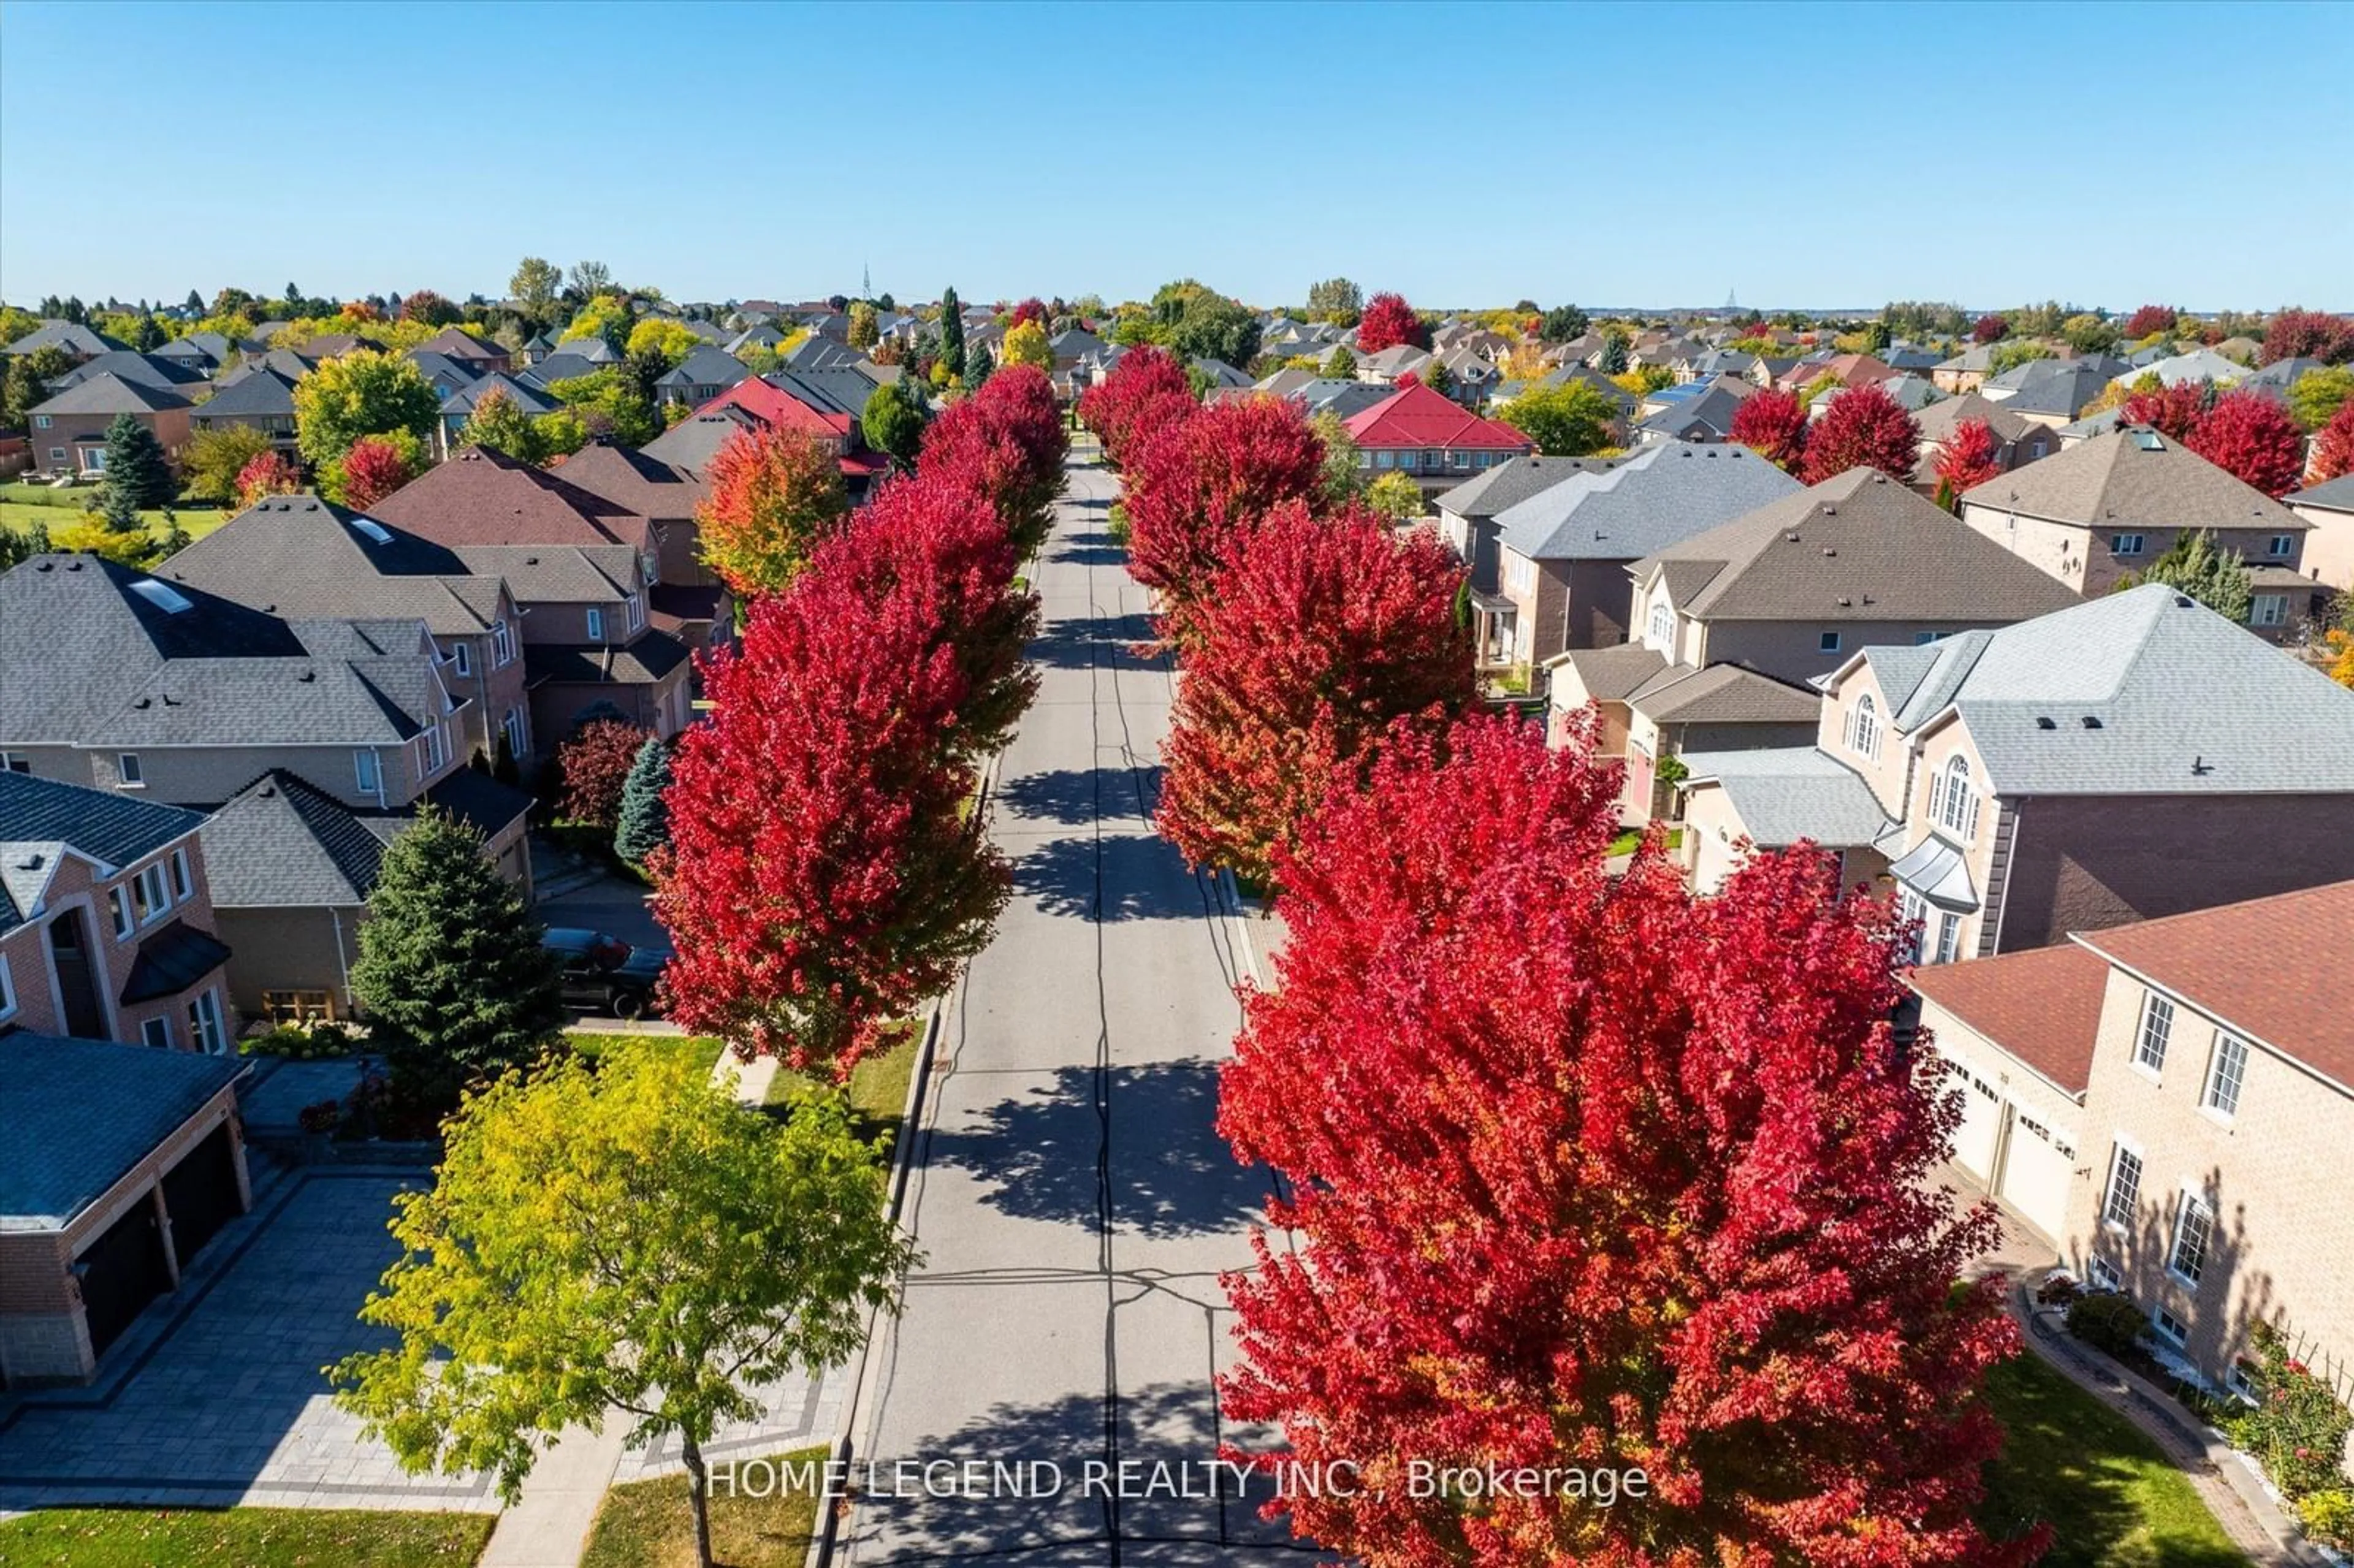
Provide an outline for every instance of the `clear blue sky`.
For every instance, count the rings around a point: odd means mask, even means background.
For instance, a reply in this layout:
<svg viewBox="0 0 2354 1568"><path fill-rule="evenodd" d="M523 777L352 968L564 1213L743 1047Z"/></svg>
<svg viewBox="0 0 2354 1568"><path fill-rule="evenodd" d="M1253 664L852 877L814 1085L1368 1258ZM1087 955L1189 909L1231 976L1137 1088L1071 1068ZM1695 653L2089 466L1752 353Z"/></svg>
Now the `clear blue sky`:
<svg viewBox="0 0 2354 1568"><path fill-rule="evenodd" d="M874 285L908 297L1100 293L1115 302L1188 274L1257 303L1299 302L1310 280L1338 272L1430 305L1553 302L1834 306L1925 297L1986 306L2048 297L2110 306L2354 308L2354 5L1606 7L1341 5L899 6L88 5L9 0L0 9L0 295L25 305L49 292L175 299L228 285L339 295L423 288L499 295L520 255L599 260L676 298L808 297Z"/></svg>

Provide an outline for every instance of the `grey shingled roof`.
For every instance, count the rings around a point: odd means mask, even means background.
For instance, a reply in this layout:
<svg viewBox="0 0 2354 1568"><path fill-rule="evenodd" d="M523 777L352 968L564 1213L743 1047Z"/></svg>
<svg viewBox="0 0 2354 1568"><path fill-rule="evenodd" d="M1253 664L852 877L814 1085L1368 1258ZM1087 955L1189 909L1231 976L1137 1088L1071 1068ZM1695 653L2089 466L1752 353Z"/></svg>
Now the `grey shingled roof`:
<svg viewBox="0 0 2354 1568"><path fill-rule="evenodd" d="M133 384L170 390L203 386L207 372L161 355L118 349L97 355L48 382L50 391L60 392L102 375L114 375Z"/></svg>
<svg viewBox="0 0 2354 1568"><path fill-rule="evenodd" d="M157 573L173 584L195 587L232 601L290 618L416 619L436 636L471 635L484 631L501 614L500 577L474 572L455 550L309 495L267 498L175 556ZM358 524L364 521L387 536L380 540Z"/></svg>
<svg viewBox="0 0 2354 1568"><path fill-rule="evenodd" d="M1962 497L1966 503L2096 529L2258 529L2296 533L2311 526L2282 504L2171 440L2143 427L2126 427L2107 435L2097 436L1974 487Z"/></svg>
<svg viewBox="0 0 2354 1568"><path fill-rule="evenodd" d="M1874 470L1859 467L1679 542L1628 568L1638 584L1648 585L1668 562L1691 563L1691 576L1670 583L1680 611L1707 620L1942 621L2008 624L2069 607L2080 600L2065 585L1975 530L1958 525L1945 510Z"/></svg>
<svg viewBox="0 0 2354 1568"><path fill-rule="evenodd" d="M203 820L197 813L128 795L0 770L0 933L13 928L40 908L63 853L69 850L115 871L127 866L196 830Z"/></svg>
<svg viewBox="0 0 2354 1568"><path fill-rule="evenodd" d="M1581 471L1597 471L1610 467L1615 460L1520 455L1439 494L1437 503L1440 509L1459 517L1479 520L1492 517Z"/></svg>
<svg viewBox="0 0 2354 1568"><path fill-rule="evenodd" d="M1714 664L1699 670L1683 664L1667 667L1627 695L1628 705L1659 724L1756 723L1811 724L1819 716L1821 694L1789 684L1734 664Z"/></svg>
<svg viewBox="0 0 2354 1568"><path fill-rule="evenodd" d="M1670 441L1652 444L1605 471L1577 474L1496 514L1502 543L1530 559L1638 559L1800 489L1796 480L1744 446Z"/></svg>
<svg viewBox="0 0 2354 1568"><path fill-rule="evenodd" d="M461 546L451 551L473 574L504 578L514 599L526 603L574 603L599 604L623 599L633 581L636 552L627 545L579 546L576 546L521 545L514 546Z"/></svg>
<svg viewBox="0 0 2354 1568"><path fill-rule="evenodd" d="M2308 506L2329 511L2354 513L2354 471L2329 481L2290 493L2284 501L2291 507Z"/></svg>
<svg viewBox="0 0 2354 1568"><path fill-rule="evenodd" d="M1677 440L1690 440L1703 436L1720 440L1729 437L1734 418L1746 397L1742 393L1721 382L1695 396L1679 400L1638 422L1638 430Z"/></svg>
<svg viewBox="0 0 2354 1568"><path fill-rule="evenodd" d="M1645 644L1629 642L1603 648L1571 650L1546 662L1551 668L1556 662L1570 668L1587 697L1598 701L1621 701L1671 666L1667 657ZM1553 691L1566 694L1566 684L1556 683Z"/></svg>
<svg viewBox="0 0 2354 1568"><path fill-rule="evenodd" d="M34 415L148 413L191 407L191 399L167 388L130 381L110 372L76 384L30 409Z"/></svg>
<svg viewBox="0 0 2354 1568"><path fill-rule="evenodd" d="M692 656L684 643L666 632L649 630L628 646L529 644L525 647L526 682L531 687L551 683L568 684L646 684L661 680Z"/></svg>
<svg viewBox="0 0 2354 1568"><path fill-rule="evenodd" d="M279 906L352 907L364 904L374 886L387 841L342 803L285 768L266 772L224 803L206 822L202 832L211 898L216 909Z"/></svg>
<svg viewBox="0 0 2354 1568"><path fill-rule="evenodd" d="M1711 782L1724 790L1748 836L1761 848L1783 848L1805 840L1828 847L1852 847L1870 843L1893 826L1861 778L1814 747L1684 753L1681 759L1689 771L1687 787Z"/></svg>
<svg viewBox="0 0 2354 1568"><path fill-rule="evenodd" d="M502 373L492 371L452 391L440 404L441 414L471 414L493 390L505 394L525 415L538 416L552 412L559 406L551 395Z"/></svg>
<svg viewBox="0 0 2354 1568"><path fill-rule="evenodd" d="M220 387L209 399L194 411L197 419L222 418L292 417L295 408L291 396L294 380L264 365Z"/></svg>
<svg viewBox="0 0 2354 1568"><path fill-rule="evenodd" d="M748 367L732 355L706 344L689 354L680 365L657 379L657 387L716 385L725 388L748 377L751 373Z"/></svg>
<svg viewBox="0 0 2354 1568"><path fill-rule="evenodd" d="M2109 381L2131 369L2124 362L2105 355L2075 360L2040 359L2027 362L1985 382L1981 390L1990 392L2009 391L2009 396L1996 399L2009 404L2015 411L2053 414L2073 419L2105 389Z"/></svg>
<svg viewBox="0 0 2354 1568"><path fill-rule="evenodd" d="M128 346L85 325L57 319L46 319L32 332L8 344L1 352L11 355L29 354L46 347L58 347L85 358Z"/></svg>
<svg viewBox="0 0 2354 1568"><path fill-rule="evenodd" d="M0 1161L0 1232L61 1230L238 1078L246 1065L233 1057L20 1033L0 1038L0 1125L9 1128L10 1158Z"/></svg>
<svg viewBox="0 0 2354 1568"><path fill-rule="evenodd" d="M1965 632L1927 648L1872 648L1862 651L1894 707L1892 727L1911 734L1952 708L1964 723L1998 792L2009 795L2354 793L2354 692L2164 585L2148 585L1998 630Z"/></svg>

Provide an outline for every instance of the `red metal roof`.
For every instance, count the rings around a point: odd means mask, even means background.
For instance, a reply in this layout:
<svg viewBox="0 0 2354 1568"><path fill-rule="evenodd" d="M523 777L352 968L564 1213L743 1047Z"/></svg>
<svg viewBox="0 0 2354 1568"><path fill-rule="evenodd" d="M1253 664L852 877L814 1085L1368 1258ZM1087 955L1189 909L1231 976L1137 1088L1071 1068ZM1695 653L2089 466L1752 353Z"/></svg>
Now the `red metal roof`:
<svg viewBox="0 0 2354 1568"><path fill-rule="evenodd" d="M702 406L698 413L730 405L742 407L774 427L801 429L813 435L848 436L851 424L850 416L821 412L762 378L748 377Z"/></svg>
<svg viewBox="0 0 2354 1568"><path fill-rule="evenodd" d="M1533 443L1522 431L1501 421L1479 417L1427 387L1417 384L1402 387L1396 394L1343 421L1352 440L1362 448L1439 448L1506 450L1521 454L1533 450Z"/></svg>

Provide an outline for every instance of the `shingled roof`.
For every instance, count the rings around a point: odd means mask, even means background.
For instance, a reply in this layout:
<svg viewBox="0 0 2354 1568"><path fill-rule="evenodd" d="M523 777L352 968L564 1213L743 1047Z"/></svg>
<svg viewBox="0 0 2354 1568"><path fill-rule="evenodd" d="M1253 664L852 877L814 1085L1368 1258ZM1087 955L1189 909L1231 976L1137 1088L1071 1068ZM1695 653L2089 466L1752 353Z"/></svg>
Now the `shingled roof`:
<svg viewBox="0 0 2354 1568"><path fill-rule="evenodd" d="M2261 529L2295 533L2311 526L2286 507L2172 440L2145 427L2132 426L2083 441L2052 456L1976 485L1963 494L1964 503L2092 528Z"/></svg>
<svg viewBox="0 0 2354 1568"><path fill-rule="evenodd" d="M231 1085L248 1067L235 1057L22 1033L0 1038L0 1125L9 1128L11 1157L0 1162L0 1232L60 1231ZM102 1086L104 1114L93 1114L93 1087Z"/></svg>
<svg viewBox="0 0 2354 1568"><path fill-rule="evenodd" d="M1656 443L1606 469L1576 474L1496 514L1502 543L1522 556L1533 559L1635 560L1797 491L1798 482L1744 446L1670 441Z"/></svg>
<svg viewBox="0 0 2354 1568"><path fill-rule="evenodd" d="M0 769L0 932L5 932L40 910L63 853L70 852L112 871L133 863L199 828L203 820L199 813L111 790L101 790Z"/></svg>
<svg viewBox="0 0 2354 1568"><path fill-rule="evenodd" d="M268 497L172 557L158 572L173 584L193 587L249 607L292 618L417 619L437 636L466 636L486 630L502 614L500 577L478 573L457 551L313 496Z"/></svg>
<svg viewBox="0 0 2354 1568"><path fill-rule="evenodd" d="M453 546L515 544L584 545L625 544L641 550L651 544L651 521L570 483L555 473L490 449L470 447L375 503L373 515L428 539Z"/></svg>
<svg viewBox="0 0 2354 1568"><path fill-rule="evenodd" d="M1476 520L1489 519L1577 473L1606 470L1616 460L1602 458L1553 457L1527 454L1516 456L1442 493L1437 498L1439 508L1457 516Z"/></svg>
<svg viewBox="0 0 2354 1568"><path fill-rule="evenodd" d="M129 380L111 371L74 384L28 410L35 416L95 414L149 413L191 407L191 399L167 387Z"/></svg>

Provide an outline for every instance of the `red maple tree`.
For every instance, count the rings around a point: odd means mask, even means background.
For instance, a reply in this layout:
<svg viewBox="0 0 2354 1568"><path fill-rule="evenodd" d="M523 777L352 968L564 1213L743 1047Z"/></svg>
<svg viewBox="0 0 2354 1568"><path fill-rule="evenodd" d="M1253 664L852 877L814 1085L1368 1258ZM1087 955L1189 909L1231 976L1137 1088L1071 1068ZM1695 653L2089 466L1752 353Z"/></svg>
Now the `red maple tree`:
<svg viewBox="0 0 2354 1568"><path fill-rule="evenodd" d="M1960 1110L1926 1054L1899 1052L1888 1026L1902 933L1883 903L1840 894L1829 858L1806 850L1764 858L1702 899L1656 853L1615 879L1603 871L1619 774L1583 745L1548 752L1535 726L1489 718L1458 726L1442 766L1405 747L1384 751L1363 796L1339 801L1277 860L1288 933L1270 989L1246 994L1246 1024L1222 1079L1220 1126L1243 1160L1267 1163L1285 1182L1268 1210L1293 1246L1257 1240L1255 1267L1227 1278L1244 1360L1222 1383L1226 1418L1275 1424L1307 1472L1347 1462L1362 1485L1279 1499L1295 1531L1334 1555L1385 1568L1575 1562L1585 1565L2025 1563L2043 1542L1988 1542L1971 1515L2000 1431L1976 1390L1988 1367L2018 1349L1996 1279L1954 1284L1996 1231L1984 1208L1957 1219L1935 1181ZM1417 1467L1646 1473L1646 1496L1605 1507L1511 1489L1476 1499L1412 1481Z"/></svg>
<svg viewBox="0 0 2354 1568"><path fill-rule="evenodd" d="M1972 339L1977 344L1987 344L1998 342L2008 336L2009 328L2007 318L1998 313L1986 313L1977 319L1972 328Z"/></svg>
<svg viewBox="0 0 2354 1568"><path fill-rule="evenodd" d="M339 461L342 504L363 512L406 484L413 477L403 450L390 442L372 437L364 437L355 442Z"/></svg>
<svg viewBox="0 0 2354 1568"><path fill-rule="evenodd" d="M1975 418L1959 420L1940 450L1934 465L1942 492L1956 497L1973 487L1993 478L2000 472L1999 441L1987 419Z"/></svg>
<svg viewBox="0 0 2354 1568"><path fill-rule="evenodd" d="M1402 296L1394 292L1380 292L1369 299L1359 321L1357 348L1360 355L1373 354L1401 344L1426 349L1431 342L1428 330Z"/></svg>
<svg viewBox="0 0 2354 1568"><path fill-rule="evenodd" d="M1749 447L1787 472L1797 473L1803 461L1808 433L1807 411L1795 393L1769 388L1752 394L1737 407L1729 432L1732 440Z"/></svg>
<svg viewBox="0 0 2354 1568"><path fill-rule="evenodd" d="M2133 393L2120 406L2120 423L2147 426L2175 441L2187 442L2207 412L2209 390L2205 383L2186 381L2151 390Z"/></svg>
<svg viewBox="0 0 2354 1568"><path fill-rule="evenodd" d="M993 374L978 392L946 409L927 429L918 471L930 482L956 485L994 508L1022 556L1034 550L1051 526L1053 503L1061 491L1067 440L1047 376L1034 366L1010 366Z"/></svg>
<svg viewBox="0 0 2354 1568"><path fill-rule="evenodd" d="M1357 780L1378 740L1442 726L1465 706L1473 691L1473 647L1454 609L1464 574L1459 561L1429 532L1396 533L1384 516L1358 503L1326 520L1295 499L1276 506L1216 577L1215 591L1203 601L1162 753L1166 774L1154 824L1194 864L1222 864L1265 881L1275 844L1287 842L1338 784Z"/></svg>
<svg viewBox="0 0 2354 1568"><path fill-rule="evenodd" d="M300 477L292 462L282 453L272 450L258 453L245 463L237 475L236 483L240 505L249 507L264 496L292 493L300 489Z"/></svg>
<svg viewBox="0 0 2354 1568"><path fill-rule="evenodd" d="M1123 355L1103 381L1088 388L1078 400L1080 420L1099 439L1107 461L1116 470L1124 470L1142 438L1190 412L1197 402L1184 368L1176 358L1156 345L1140 345Z"/></svg>
<svg viewBox="0 0 2354 1568"><path fill-rule="evenodd" d="M2253 391L2238 390L2225 394L2215 401L2183 442L2190 450L2275 500L2296 487L2305 471L2304 434L2278 404Z"/></svg>
<svg viewBox="0 0 2354 1568"><path fill-rule="evenodd" d="M2309 482L2318 484L2354 471L2354 398L2341 405L2314 439Z"/></svg>
<svg viewBox="0 0 2354 1568"><path fill-rule="evenodd" d="M1191 607L1246 534L1280 503L1297 499L1317 507L1323 494L1323 445L1296 402L1257 396L1204 407L1143 441L1125 482L1124 508L1129 524L1129 567L1135 578L1161 594L1164 633L1182 641L1188 638Z"/></svg>
<svg viewBox="0 0 2354 1568"><path fill-rule="evenodd" d="M570 821L610 829L617 823L624 783L651 731L621 720L600 718L583 725L557 748L556 763L564 813Z"/></svg>
<svg viewBox="0 0 2354 1568"><path fill-rule="evenodd" d="M665 976L673 1018L692 1032L716 1034L742 1054L774 1054L797 1065L829 1065L840 1078L876 1041L883 1027L944 987L983 944L1008 887L1004 864L961 817L973 774L952 755L954 719L967 699L956 651L943 641L926 594L893 591L875 600L829 569L804 573L788 592L756 601L739 650L705 664L712 716L681 735L666 794L673 848L655 856L656 909L678 952Z"/></svg>
<svg viewBox="0 0 2354 1568"><path fill-rule="evenodd" d="M2175 307L2158 304L2146 304L2134 312L2124 323L2123 335L2126 341L2136 341L2157 334L2172 333L2179 313Z"/></svg>
<svg viewBox="0 0 2354 1568"><path fill-rule="evenodd" d="M1910 482L1917 461L1920 429L1912 416L1876 383L1842 389L1808 431L1802 478L1808 484L1817 483L1858 466L1871 466L1901 482Z"/></svg>
<svg viewBox="0 0 2354 1568"><path fill-rule="evenodd" d="M1008 328L1035 322L1043 330L1048 323L1047 306L1035 296L1022 301L1014 307L1008 323Z"/></svg>
<svg viewBox="0 0 2354 1568"><path fill-rule="evenodd" d="M2354 318L2300 309L2285 309L2274 314L2268 323L2258 360L2265 366L2284 359L2307 357L2331 364L2354 363Z"/></svg>
<svg viewBox="0 0 2354 1568"><path fill-rule="evenodd" d="M801 571L819 542L841 525L849 507L835 444L798 429L764 425L737 431L721 446L706 469L707 493L696 508L702 559L739 598L783 591Z"/></svg>

